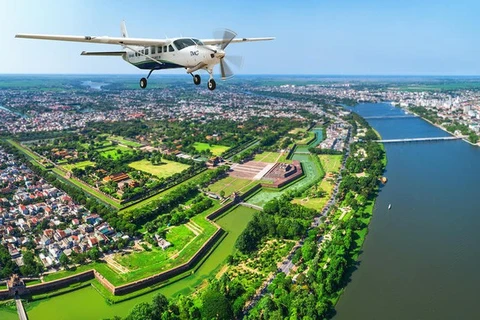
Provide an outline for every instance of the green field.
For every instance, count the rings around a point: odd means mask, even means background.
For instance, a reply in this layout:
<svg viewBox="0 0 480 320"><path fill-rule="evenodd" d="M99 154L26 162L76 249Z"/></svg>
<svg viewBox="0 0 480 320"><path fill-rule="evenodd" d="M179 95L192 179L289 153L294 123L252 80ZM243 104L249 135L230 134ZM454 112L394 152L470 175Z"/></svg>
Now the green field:
<svg viewBox="0 0 480 320"><path fill-rule="evenodd" d="M185 170L190 167L189 165L164 159L162 159L162 164L158 165L154 165L149 161L145 159L130 163L129 167L152 174L160 178L166 178L172 176L173 174L181 172Z"/></svg>
<svg viewBox="0 0 480 320"><path fill-rule="evenodd" d="M341 155L320 155L318 156L321 162L323 168L326 173L330 172L335 173L339 173L340 167L341 167L341 163L343 156Z"/></svg>
<svg viewBox="0 0 480 320"><path fill-rule="evenodd" d="M106 158L110 158L114 160L118 159L124 153L132 153L132 149L131 149L127 147L118 145L119 146L109 147L99 149L95 150L98 151L102 157Z"/></svg>
<svg viewBox="0 0 480 320"><path fill-rule="evenodd" d="M213 155L218 156L229 149L229 147L220 145L211 144L205 143L195 142L193 146L196 150L200 152L205 150L209 149Z"/></svg>
<svg viewBox="0 0 480 320"><path fill-rule="evenodd" d="M173 267L188 260L200 247L205 242L200 240L207 238L213 234L216 228L209 228L206 233L202 238L200 235L196 238L194 233L184 225L172 227L166 234L166 239L173 245L165 250L158 247L152 247L151 251L145 251L128 254L121 256L117 254L114 258L118 263L132 271L131 274L127 274L125 278L130 278L136 273L141 272L144 277Z"/></svg>
<svg viewBox="0 0 480 320"><path fill-rule="evenodd" d="M255 161L270 163L275 163L280 161L277 161L281 158L281 154L277 152L263 152L255 155L254 160Z"/></svg>
<svg viewBox="0 0 480 320"><path fill-rule="evenodd" d="M225 193L225 197L231 195L233 192L238 191L242 193L246 192L248 190L254 186L258 183L258 181L254 181L232 177L230 176L220 180L209 186L210 191L215 192L213 193L219 194L222 189Z"/></svg>
<svg viewBox="0 0 480 320"><path fill-rule="evenodd" d="M142 146L143 145L137 142L128 140L123 137L119 136L112 135L107 138L107 139L111 141L115 141L122 145L132 147L137 148Z"/></svg>
<svg viewBox="0 0 480 320"><path fill-rule="evenodd" d="M86 160L88 161L83 161L74 163L72 164L68 164L62 165L63 168L69 171L70 171L74 168L84 169L85 167L90 166L95 166L95 162L90 161Z"/></svg>

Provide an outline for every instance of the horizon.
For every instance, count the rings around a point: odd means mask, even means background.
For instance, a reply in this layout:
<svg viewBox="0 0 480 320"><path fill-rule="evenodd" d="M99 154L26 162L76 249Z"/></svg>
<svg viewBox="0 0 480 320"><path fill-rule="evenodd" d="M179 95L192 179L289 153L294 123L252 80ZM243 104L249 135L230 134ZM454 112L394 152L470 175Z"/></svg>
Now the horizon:
<svg viewBox="0 0 480 320"><path fill-rule="evenodd" d="M480 78L480 74L438 74L365 74L292 74L271 74L237 73L233 79L237 77L252 76L270 76L279 77L283 76L302 77L414 77L439 77L456 78L465 77ZM138 77L138 73L0 73L0 76L125 76ZM165 73L161 72L159 73L152 73L151 77L155 76L158 77L183 77L185 74L175 73Z"/></svg>

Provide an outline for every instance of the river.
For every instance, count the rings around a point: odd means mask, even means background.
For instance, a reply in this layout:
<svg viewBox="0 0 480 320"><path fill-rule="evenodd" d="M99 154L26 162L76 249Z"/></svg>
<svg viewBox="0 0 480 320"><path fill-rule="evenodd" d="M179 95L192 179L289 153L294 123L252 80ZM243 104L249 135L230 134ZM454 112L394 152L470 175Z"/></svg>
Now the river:
<svg viewBox="0 0 480 320"><path fill-rule="evenodd" d="M385 144L388 162L385 174L389 181L381 190L376 203L373 217L358 265L336 307L336 320L352 319L480 319L480 311L477 306L477 297L480 280L478 269L480 262L480 235L478 231L480 220L476 198L480 189L480 149L460 140L432 142ZM448 136L446 132L418 118L370 119L370 123L385 139L438 136ZM363 116L399 115L405 112L388 104L361 104L353 109ZM392 209L386 209L391 202Z"/></svg>

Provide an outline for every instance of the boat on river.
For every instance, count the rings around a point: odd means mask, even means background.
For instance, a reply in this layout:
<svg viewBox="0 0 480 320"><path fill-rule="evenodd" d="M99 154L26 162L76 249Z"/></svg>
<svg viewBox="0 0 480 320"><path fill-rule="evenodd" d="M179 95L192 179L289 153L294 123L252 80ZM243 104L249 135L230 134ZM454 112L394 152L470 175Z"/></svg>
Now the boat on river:
<svg viewBox="0 0 480 320"><path fill-rule="evenodd" d="M390 210L392 206L391 203L390 205L389 203L388 210Z"/></svg>

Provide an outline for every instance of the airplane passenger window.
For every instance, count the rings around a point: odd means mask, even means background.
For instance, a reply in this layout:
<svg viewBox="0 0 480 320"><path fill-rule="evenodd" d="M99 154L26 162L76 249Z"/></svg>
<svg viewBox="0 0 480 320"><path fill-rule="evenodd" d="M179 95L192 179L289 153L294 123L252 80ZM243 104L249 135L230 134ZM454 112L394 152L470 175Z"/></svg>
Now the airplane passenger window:
<svg viewBox="0 0 480 320"><path fill-rule="evenodd" d="M170 46L167 48L169 48L169 52L174 52L174 49L172 45L168 45Z"/></svg>
<svg viewBox="0 0 480 320"><path fill-rule="evenodd" d="M162 47L158 47L157 50L158 48L157 53L162 53Z"/></svg>
<svg viewBox="0 0 480 320"><path fill-rule="evenodd" d="M163 52L167 52L167 46L163 46Z"/></svg>
<svg viewBox="0 0 480 320"><path fill-rule="evenodd" d="M145 49L145 55L148 55L149 53L149 49Z"/></svg>
<svg viewBox="0 0 480 320"><path fill-rule="evenodd" d="M155 54L156 52L156 47L153 47L152 45L151 50L151 54Z"/></svg>

